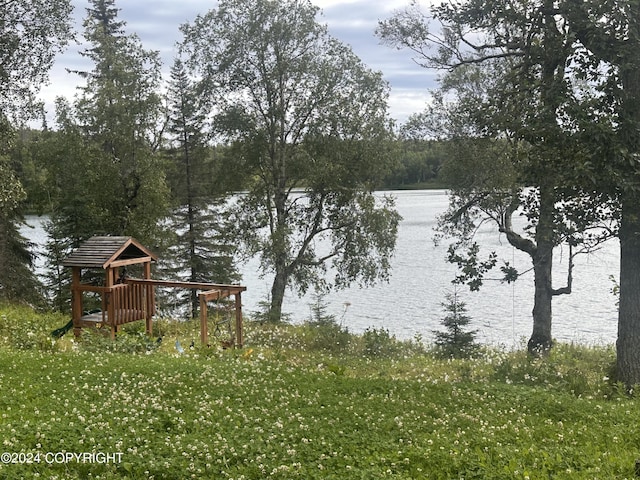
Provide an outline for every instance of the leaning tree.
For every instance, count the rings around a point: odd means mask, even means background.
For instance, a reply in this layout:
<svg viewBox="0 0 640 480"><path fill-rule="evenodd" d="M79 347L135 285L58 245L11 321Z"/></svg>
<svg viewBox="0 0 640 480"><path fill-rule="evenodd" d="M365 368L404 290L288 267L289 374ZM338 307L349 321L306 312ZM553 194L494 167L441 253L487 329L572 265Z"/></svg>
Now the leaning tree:
<svg viewBox="0 0 640 480"><path fill-rule="evenodd" d="M414 51L417 60L425 67L444 70L443 93L445 99L456 98L442 109L447 120L439 125L450 129L447 134L451 145L455 147L457 166L449 176L455 180L450 211L444 218L445 227L467 241L479 219L492 218L511 245L530 256L534 275L533 331L527 347L531 353L548 351L552 344L552 297L571 292L571 262L566 286L554 288L552 284L553 250L564 241L572 247L584 240L583 232L600 218L584 214L587 197L571 182L574 169L585 157L565 116L568 106L576 102L576 93L569 79L571 72L568 68L573 51L574 40L569 30L554 14L553 1L515 2L470 0L456 5L445 3L432 8L431 15L438 22L434 27L416 3L379 25L378 33L389 44ZM475 245L468 259L452 253L450 258L466 266L467 280L477 287L479 276L496 262L478 263ZM529 228L523 233L516 231L512 217L521 210L527 218ZM515 278L512 268L506 267L507 279Z"/></svg>
<svg viewBox="0 0 640 480"><path fill-rule="evenodd" d="M326 27L317 22L318 9L308 1L240 0L222 0L218 7L183 27L185 43L191 54L190 64L202 79L203 89L211 100L215 131L233 152L232 168L247 179L246 193L238 198L234 218L238 227L237 238L248 255L260 254L262 271L273 274L269 313L270 318L280 320L286 287L292 286L304 293L309 287L344 286L356 281L367 284L388 276L399 217L393 208L392 200L374 195L372 190L384 176L390 164L389 145L391 132L387 109L388 87L379 73L371 71L354 54L350 48L328 35ZM329 265L336 272L332 282L324 275Z"/></svg>

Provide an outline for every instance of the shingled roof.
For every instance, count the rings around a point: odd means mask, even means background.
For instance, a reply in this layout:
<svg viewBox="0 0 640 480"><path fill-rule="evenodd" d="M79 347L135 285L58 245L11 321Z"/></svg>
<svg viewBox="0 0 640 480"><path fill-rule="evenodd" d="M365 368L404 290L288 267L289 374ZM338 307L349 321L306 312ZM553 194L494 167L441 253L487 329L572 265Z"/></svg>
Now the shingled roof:
<svg viewBox="0 0 640 480"><path fill-rule="evenodd" d="M157 256L131 237L123 236L94 236L85 241L62 262L63 266L71 267L92 268L101 268L106 269L110 267L117 266L119 262L128 263L138 263L130 260L139 259L141 263L148 261L157 261Z"/></svg>

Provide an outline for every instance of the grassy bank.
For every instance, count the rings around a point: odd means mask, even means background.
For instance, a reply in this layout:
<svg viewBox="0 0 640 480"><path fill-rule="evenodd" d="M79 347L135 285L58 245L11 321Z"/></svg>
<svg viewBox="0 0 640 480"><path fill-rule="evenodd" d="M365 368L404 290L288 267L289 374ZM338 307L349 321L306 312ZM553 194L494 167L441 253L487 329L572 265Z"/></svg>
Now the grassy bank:
<svg viewBox="0 0 640 480"><path fill-rule="evenodd" d="M634 478L634 463L640 455L639 404L606 379L615 354L611 348L559 345L548 360L529 360L523 352L488 350L475 360L439 360L420 342L398 342L381 330L354 337L335 327L247 325L247 346L241 350L189 347L193 326L162 321L157 327L164 337L160 344L131 330L114 342L89 334L80 344L67 337L54 342L47 334L67 320L55 315L38 315L29 309L0 306L0 433L4 451L13 455L0 462L0 478L130 478L134 479L231 478L374 479L378 478L489 479ZM92 455L71 458L57 452ZM183 354L176 350L175 339L185 346Z"/></svg>

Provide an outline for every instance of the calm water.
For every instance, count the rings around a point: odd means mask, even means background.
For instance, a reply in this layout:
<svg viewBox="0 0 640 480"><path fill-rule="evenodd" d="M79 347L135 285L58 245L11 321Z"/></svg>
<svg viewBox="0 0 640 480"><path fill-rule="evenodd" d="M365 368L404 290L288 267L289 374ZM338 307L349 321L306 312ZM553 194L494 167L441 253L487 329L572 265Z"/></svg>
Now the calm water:
<svg viewBox="0 0 640 480"><path fill-rule="evenodd" d="M435 217L446 209L448 200L445 191L391 191L396 198L396 206L403 219L400 225L396 253L392 263L392 274L389 282L365 289L355 288L331 293L325 297L329 314L334 314L350 331L361 332L369 327L384 328L400 338L411 338L418 334L427 339L432 338L432 329L442 329L440 322L444 315L442 305L446 293L454 291L451 282L457 269L445 261L447 242L437 247L433 243ZM573 294L555 297L553 305L554 315L553 335L559 340L590 344L616 342L617 316L610 275L617 276L619 260L617 241L611 241L596 253L578 256L575 262ZM497 280L488 280L478 293L464 288L458 290L466 306L474 328L478 330L478 339L490 344L518 345L531 334L531 313L533 305L533 273L529 272L512 285L503 284ZM521 272L532 267L528 256L512 248L497 230L487 226L478 233L478 241L485 252L496 250L500 258L509 261ZM260 301L266 300L270 287L270 277L261 278L257 271L257 262L251 261L242 267L243 283L249 288L243 297L245 311L256 311ZM312 294L300 299L290 293L285 300L284 310L291 313L291 321L301 321L310 318L310 305L315 301ZM567 252L560 248L555 252L554 288L564 286L568 261ZM27 222L35 228L22 228L23 234L40 245L46 240L39 217L28 217Z"/></svg>

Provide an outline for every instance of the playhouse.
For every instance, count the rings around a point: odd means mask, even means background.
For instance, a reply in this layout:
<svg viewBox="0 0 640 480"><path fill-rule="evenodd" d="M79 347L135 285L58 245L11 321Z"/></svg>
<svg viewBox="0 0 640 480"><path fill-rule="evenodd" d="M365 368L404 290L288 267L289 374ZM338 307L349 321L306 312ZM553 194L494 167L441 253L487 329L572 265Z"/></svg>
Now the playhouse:
<svg viewBox="0 0 640 480"><path fill-rule="evenodd" d="M208 344L208 316L207 302L235 296L235 328L234 341L237 346L243 346L241 293L247 290L245 286L175 281L155 280L151 278L151 264L158 260L156 255L131 237L121 236L94 236L85 241L62 262L63 266L72 268L72 316L74 335L79 336L83 328L93 327L108 328L113 339L121 326L127 323L144 320L147 334L151 335L156 302L155 293L157 287L187 288L199 290L201 343ZM84 309L85 295L99 296L101 307L89 312ZM83 275L87 270L91 270L90 281L83 281ZM131 270L139 272L140 277L128 276Z"/></svg>

